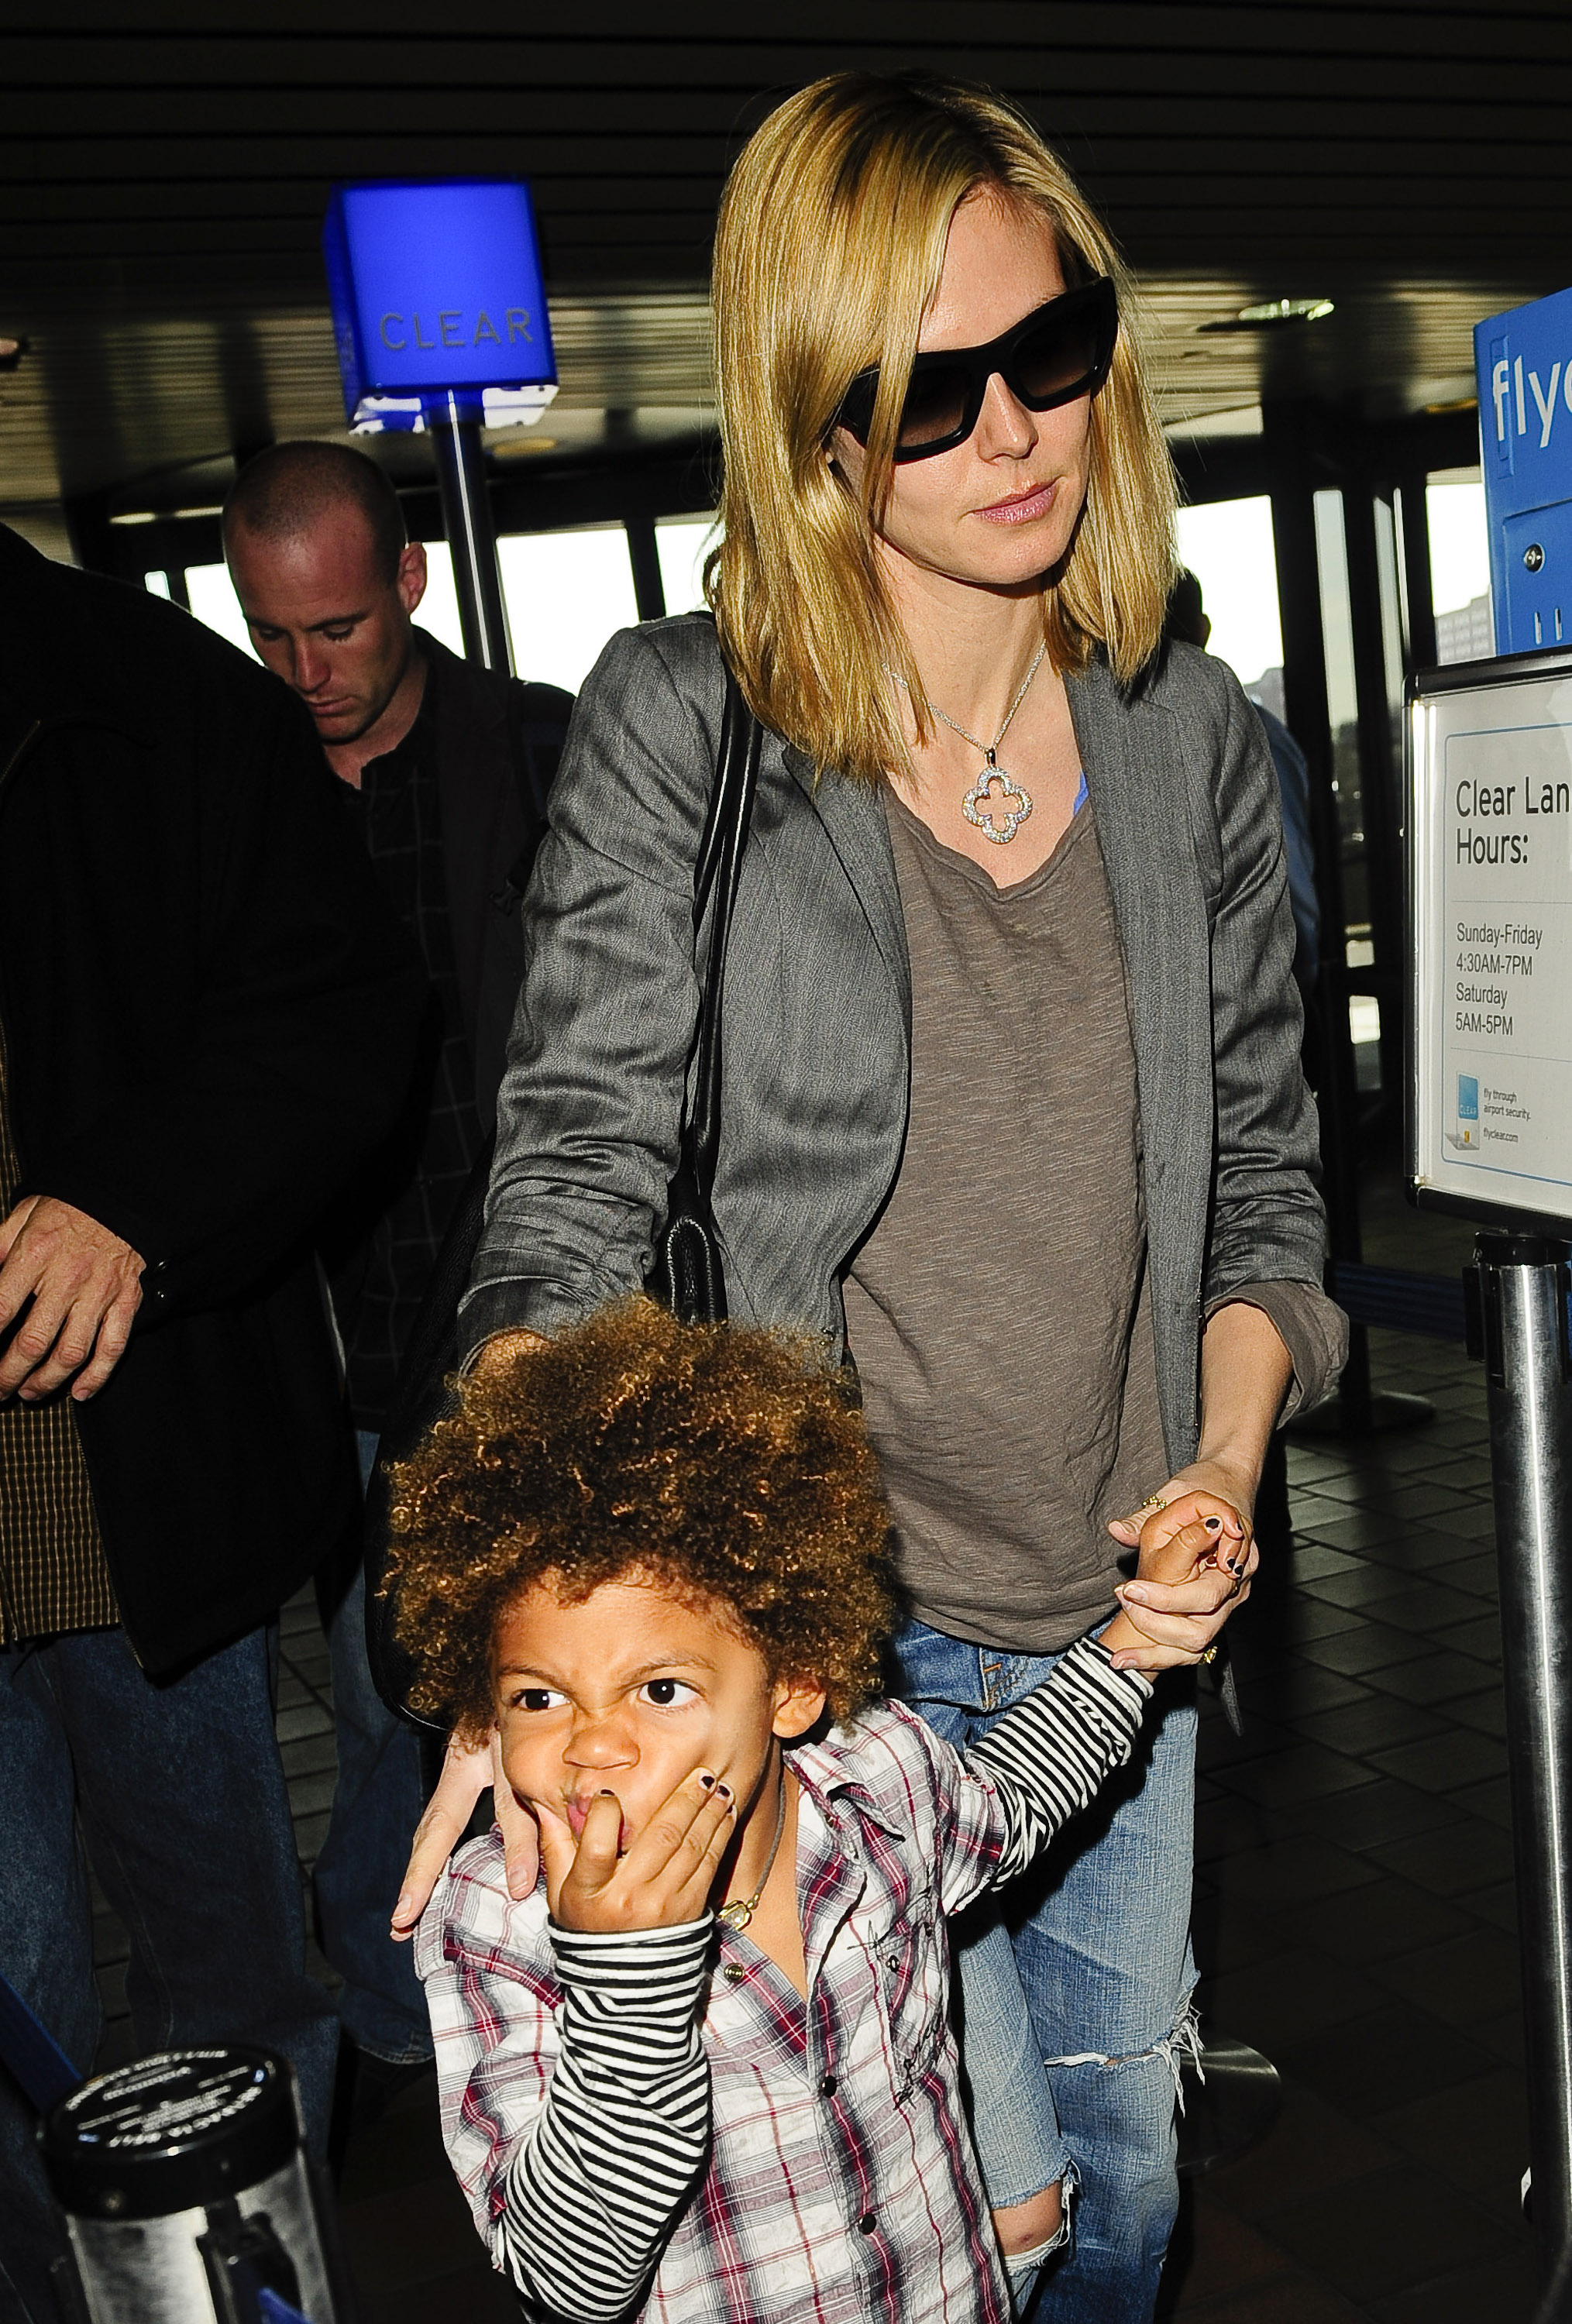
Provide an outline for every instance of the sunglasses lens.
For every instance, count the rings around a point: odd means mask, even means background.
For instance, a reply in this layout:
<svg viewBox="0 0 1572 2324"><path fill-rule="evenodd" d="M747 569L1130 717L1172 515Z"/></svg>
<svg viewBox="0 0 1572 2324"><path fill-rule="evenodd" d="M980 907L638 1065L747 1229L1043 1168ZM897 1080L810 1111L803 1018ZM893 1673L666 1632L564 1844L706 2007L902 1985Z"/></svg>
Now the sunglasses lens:
<svg viewBox="0 0 1572 2324"><path fill-rule="evenodd" d="M912 452L957 435L965 422L969 379L965 367L938 367L916 373L911 382L901 415L897 442L899 451Z"/></svg>
<svg viewBox="0 0 1572 2324"><path fill-rule="evenodd" d="M1104 359L1098 318L1088 313L1067 318L1050 317L1017 344L1013 366L1022 401L1037 410L1046 408L1055 401L1070 400L1096 374Z"/></svg>

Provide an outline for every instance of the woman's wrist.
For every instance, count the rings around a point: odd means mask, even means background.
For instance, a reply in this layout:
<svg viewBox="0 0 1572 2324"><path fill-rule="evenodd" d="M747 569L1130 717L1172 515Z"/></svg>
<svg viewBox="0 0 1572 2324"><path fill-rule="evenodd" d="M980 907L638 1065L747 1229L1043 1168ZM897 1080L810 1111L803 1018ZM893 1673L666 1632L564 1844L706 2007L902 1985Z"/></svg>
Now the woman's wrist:
<svg viewBox="0 0 1572 2324"><path fill-rule="evenodd" d="M1265 1454L1255 1457L1241 1450L1231 1448L1216 1452L1203 1450L1193 1462L1178 1471L1163 1489L1166 1498L1173 1498L1176 1489L1195 1488L1208 1491L1231 1503L1247 1526L1251 1523Z"/></svg>

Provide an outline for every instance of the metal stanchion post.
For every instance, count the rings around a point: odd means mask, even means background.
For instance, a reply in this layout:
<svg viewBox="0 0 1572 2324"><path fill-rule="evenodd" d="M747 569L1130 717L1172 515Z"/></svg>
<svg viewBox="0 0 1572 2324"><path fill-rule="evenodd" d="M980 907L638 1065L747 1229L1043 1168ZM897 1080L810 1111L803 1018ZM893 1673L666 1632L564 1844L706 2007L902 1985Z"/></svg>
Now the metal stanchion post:
<svg viewBox="0 0 1572 2324"><path fill-rule="evenodd" d="M425 398L425 418L434 447L439 498L449 549L467 659L482 667L513 674L513 663L497 554L495 529L486 481L478 414L473 404L453 392Z"/></svg>
<svg viewBox="0 0 1572 2324"><path fill-rule="evenodd" d="M1562 2281L1572 2238L1572 1368L1568 1360L1567 1245L1533 1234L1481 1232L1470 1279L1471 1346L1486 1366L1527 2049L1533 2224L1549 2279ZM1564 2290L1547 2304L1546 2317L1572 2315Z"/></svg>

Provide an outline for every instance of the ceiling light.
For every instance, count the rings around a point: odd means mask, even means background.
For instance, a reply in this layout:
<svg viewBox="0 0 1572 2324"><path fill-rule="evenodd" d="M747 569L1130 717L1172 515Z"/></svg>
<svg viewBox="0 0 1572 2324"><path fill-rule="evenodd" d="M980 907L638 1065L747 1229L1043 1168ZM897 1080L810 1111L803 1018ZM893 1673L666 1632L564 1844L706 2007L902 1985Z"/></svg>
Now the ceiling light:
<svg viewBox="0 0 1572 2324"><path fill-rule="evenodd" d="M1234 316L1208 322L1199 327L1203 333L1252 332L1323 318L1335 311L1334 301L1325 298L1284 298L1244 306Z"/></svg>
<svg viewBox="0 0 1572 2324"><path fill-rule="evenodd" d="M28 342L24 337L0 334L0 370L10 370L15 368L22 357L28 350Z"/></svg>
<svg viewBox="0 0 1572 2324"><path fill-rule="evenodd" d="M163 522L208 519L219 516L222 512L218 505L199 507L184 507L129 511L112 513L108 520L112 526L142 526Z"/></svg>
<svg viewBox="0 0 1572 2324"><path fill-rule="evenodd" d="M1327 299L1285 299L1244 307L1235 318L1242 325L1261 325L1321 318L1334 312L1334 302Z"/></svg>

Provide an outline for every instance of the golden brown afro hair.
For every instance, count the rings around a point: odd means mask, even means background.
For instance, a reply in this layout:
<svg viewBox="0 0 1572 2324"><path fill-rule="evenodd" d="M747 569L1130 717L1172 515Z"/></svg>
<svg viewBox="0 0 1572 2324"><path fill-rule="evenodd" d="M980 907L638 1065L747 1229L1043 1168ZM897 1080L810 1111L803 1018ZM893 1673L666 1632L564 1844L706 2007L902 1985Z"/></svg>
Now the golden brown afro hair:
<svg viewBox="0 0 1572 2324"><path fill-rule="evenodd" d="M498 1618L518 1592L544 1577L571 1602L634 1570L723 1611L763 1655L772 1678L806 1677L825 1687L831 1713L844 1720L879 1692L880 1650L892 1617L886 1567L888 1520L863 1422L818 1341L730 1326L686 1328L654 1303L638 1297L610 1307L505 1367L460 1381L458 1406L393 1474L393 1542L386 1585L397 1593L397 1635L418 1665L413 1704L475 1739L494 1722L492 1659Z"/></svg>

